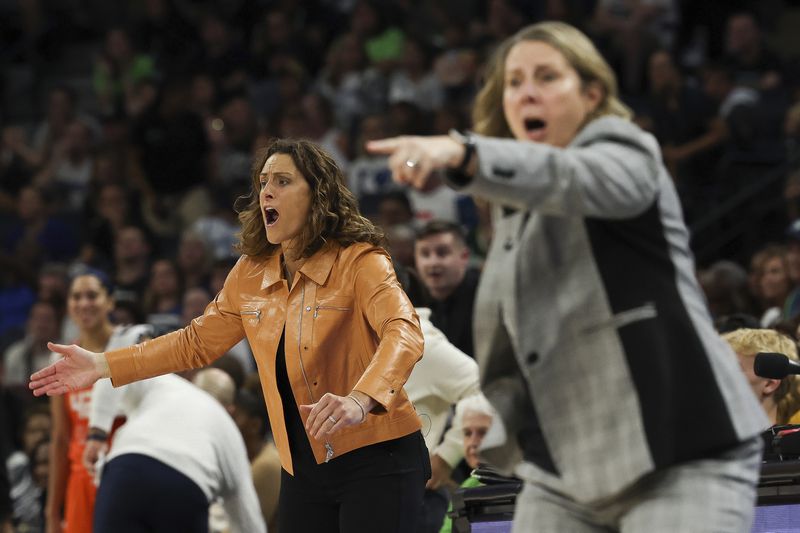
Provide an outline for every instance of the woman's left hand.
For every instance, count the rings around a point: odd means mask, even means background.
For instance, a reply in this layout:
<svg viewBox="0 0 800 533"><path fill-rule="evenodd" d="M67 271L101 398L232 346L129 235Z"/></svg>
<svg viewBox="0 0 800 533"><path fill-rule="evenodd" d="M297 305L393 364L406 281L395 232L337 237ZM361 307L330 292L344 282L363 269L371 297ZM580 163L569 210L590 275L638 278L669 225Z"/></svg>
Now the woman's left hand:
<svg viewBox="0 0 800 533"><path fill-rule="evenodd" d="M301 415L308 413L305 425L306 432L315 439L320 441L348 426L357 425L363 422L364 415L360 407L353 398L346 396L340 396L330 393L326 393L314 404L299 406Z"/></svg>

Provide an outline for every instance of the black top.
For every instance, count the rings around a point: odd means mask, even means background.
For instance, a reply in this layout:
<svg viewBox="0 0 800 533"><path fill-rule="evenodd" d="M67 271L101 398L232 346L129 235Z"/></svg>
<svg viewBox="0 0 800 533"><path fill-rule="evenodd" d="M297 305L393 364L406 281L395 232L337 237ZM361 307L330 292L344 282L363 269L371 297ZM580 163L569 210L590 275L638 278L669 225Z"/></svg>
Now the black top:
<svg viewBox="0 0 800 533"><path fill-rule="evenodd" d="M448 340L458 348L471 357L474 357L472 330L472 317L475 298L479 277L479 272L471 268L466 271L461 284L446 299L439 301L433 301L431 305L431 322L444 333Z"/></svg>

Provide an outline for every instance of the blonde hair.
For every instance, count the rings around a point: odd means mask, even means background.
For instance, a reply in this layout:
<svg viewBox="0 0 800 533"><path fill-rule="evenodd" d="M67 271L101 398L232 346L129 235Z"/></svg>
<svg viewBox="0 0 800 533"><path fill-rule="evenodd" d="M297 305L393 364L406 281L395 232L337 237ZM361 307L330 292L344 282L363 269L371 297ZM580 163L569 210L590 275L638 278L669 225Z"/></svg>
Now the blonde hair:
<svg viewBox="0 0 800 533"><path fill-rule="evenodd" d="M544 22L526 27L504 41L494 53L488 65L485 83L477 95L473 111L473 130L480 134L496 137L513 137L503 111L502 101L505 84L505 63L510 50L517 44L524 41L541 41L551 46L562 54L581 79L584 88L591 83L597 84L602 90L602 97L597 107L586 119L586 123L605 115L613 115L628 119L632 116L630 109L619 100L616 78L611 68L587 36L571 25L560 22Z"/></svg>
<svg viewBox="0 0 800 533"><path fill-rule="evenodd" d="M735 352L741 356L754 359L759 352L770 352L783 354L795 361L800 361L796 343L789 337L771 329L754 329L742 328L722 335ZM795 375L789 375L782 379L780 384L773 394L777 407L776 423L785 425L789 420L800 408L800 382Z"/></svg>

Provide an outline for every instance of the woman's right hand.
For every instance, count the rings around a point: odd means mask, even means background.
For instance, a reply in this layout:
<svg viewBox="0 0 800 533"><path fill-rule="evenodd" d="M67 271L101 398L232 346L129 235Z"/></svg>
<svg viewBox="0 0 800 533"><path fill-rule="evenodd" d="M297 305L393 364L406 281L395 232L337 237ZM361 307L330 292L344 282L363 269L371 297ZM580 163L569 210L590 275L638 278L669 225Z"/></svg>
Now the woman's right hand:
<svg viewBox="0 0 800 533"><path fill-rule="evenodd" d="M29 386L35 396L64 394L70 391L78 390L89 386L102 377L107 376L107 365L104 354L91 352L76 345L62 345L48 342L48 348L54 352L61 354L63 358L31 375Z"/></svg>

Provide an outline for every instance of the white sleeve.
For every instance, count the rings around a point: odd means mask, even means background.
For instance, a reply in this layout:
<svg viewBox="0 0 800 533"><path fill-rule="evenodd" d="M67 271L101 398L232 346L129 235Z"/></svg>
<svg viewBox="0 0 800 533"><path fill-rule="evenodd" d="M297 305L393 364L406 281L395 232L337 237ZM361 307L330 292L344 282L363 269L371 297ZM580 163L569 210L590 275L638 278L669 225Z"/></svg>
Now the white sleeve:
<svg viewBox="0 0 800 533"><path fill-rule="evenodd" d="M426 347L430 347L425 354L428 365L425 369L428 374L436 377L430 384L433 394L451 404L457 403L460 399L480 392L479 371L477 363L447 340L445 336L438 330L429 325L433 329L426 339ZM454 419L453 424L446 432L441 443L431 452L439 456L452 467L456 465L463 457L463 440L461 435L462 431L460 425ZM429 338L434 342L428 342Z"/></svg>
<svg viewBox="0 0 800 533"><path fill-rule="evenodd" d="M223 481L221 496L223 500L223 506L229 518L231 533L266 533L266 528L258 499L252 479L252 475L244 442L231 421L230 428L219 428L227 432L234 431L226 439L227 443L218 450Z"/></svg>
<svg viewBox="0 0 800 533"><path fill-rule="evenodd" d="M97 381L94 385L92 390L89 426L101 429L107 432L111 430L115 418L123 414L122 401L126 387L114 388L110 379L105 378ZM148 325L138 325L125 328L119 327L114 333L108 343L107 350L125 346L139 342L145 336L149 336L151 329Z"/></svg>
<svg viewBox="0 0 800 533"><path fill-rule="evenodd" d="M122 397L125 392L125 387L117 388L113 387L109 378L105 378L97 381L94 385L92 390L89 423L89 427L99 428L108 433L111 429L115 418L123 414L121 410Z"/></svg>

